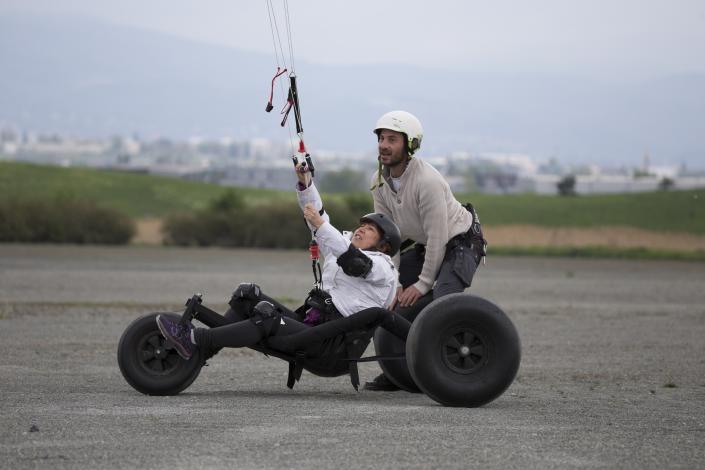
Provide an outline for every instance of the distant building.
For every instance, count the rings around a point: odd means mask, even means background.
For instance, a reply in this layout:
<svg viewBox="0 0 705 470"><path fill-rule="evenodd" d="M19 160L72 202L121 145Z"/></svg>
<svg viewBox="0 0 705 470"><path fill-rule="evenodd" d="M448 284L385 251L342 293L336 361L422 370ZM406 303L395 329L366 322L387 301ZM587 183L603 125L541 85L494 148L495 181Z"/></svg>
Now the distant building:
<svg viewBox="0 0 705 470"><path fill-rule="evenodd" d="M229 138L213 140L194 138L187 141L174 141L163 138L151 140L117 136L107 139L84 139L38 134L5 126L0 128L0 158L22 161L65 166L84 166L136 172L145 172L225 185L289 190L292 186L292 164L290 156L294 150L291 143L257 139L237 141ZM669 188L676 189L705 188L705 170L692 171L683 166L654 166L647 152L638 168L601 168L595 165L565 166L554 158L539 163L529 155L514 153L483 153L455 152L447 156L422 154L418 157L432 164L446 179L454 192L476 191L485 193L504 194L526 193L557 194L557 182L569 175L576 176L575 189L578 194L640 192ZM317 177L324 181L326 173L351 170L369 178L377 167L376 153L372 152L355 154L318 150L312 153L318 169Z"/></svg>

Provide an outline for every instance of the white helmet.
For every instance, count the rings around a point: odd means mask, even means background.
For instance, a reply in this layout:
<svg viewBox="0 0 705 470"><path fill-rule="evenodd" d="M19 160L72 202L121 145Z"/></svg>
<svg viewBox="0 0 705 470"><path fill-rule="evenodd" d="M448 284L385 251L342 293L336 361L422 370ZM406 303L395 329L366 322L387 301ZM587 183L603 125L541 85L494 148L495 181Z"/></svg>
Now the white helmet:
<svg viewBox="0 0 705 470"><path fill-rule="evenodd" d="M407 148L409 155L413 155L420 147L423 136L423 129L419 120L413 115L405 111L392 111L385 114L378 119L376 126L374 130L375 134L379 134L379 130L386 129L406 134L407 142Z"/></svg>

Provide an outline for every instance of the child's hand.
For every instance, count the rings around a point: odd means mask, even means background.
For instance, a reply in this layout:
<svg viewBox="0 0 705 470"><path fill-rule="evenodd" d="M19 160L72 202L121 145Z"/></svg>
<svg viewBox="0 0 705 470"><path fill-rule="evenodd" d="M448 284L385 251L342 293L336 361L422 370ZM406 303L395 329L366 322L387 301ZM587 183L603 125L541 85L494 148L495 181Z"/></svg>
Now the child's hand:
<svg viewBox="0 0 705 470"><path fill-rule="evenodd" d="M312 203L307 203L304 207L303 211L304 217L316 230L325 222L317 210Z"/></svg>
<svg viewBox="0 0 705 470"><path fill-rule="evenodd" d="M299 182L307 187L311 184L311 174L308 165L304 162L299 162L295 167L295 171Z"/></svg>

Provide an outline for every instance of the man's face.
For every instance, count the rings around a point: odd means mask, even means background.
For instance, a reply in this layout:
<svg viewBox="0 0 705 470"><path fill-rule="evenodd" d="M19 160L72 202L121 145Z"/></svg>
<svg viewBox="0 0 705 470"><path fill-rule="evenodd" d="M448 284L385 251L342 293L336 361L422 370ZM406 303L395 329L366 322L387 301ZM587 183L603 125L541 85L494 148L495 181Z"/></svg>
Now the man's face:
<svg viewBox="0 0 705 470"><path fill-rule="evenodd" d="M378 147L381 163L389 168L400 164L406 161L407 157L405 150L405 146L406 140L404 134L392 130L382 129L378 134Z"/></svg>
<svg viewBox="0 0 705 470"><path fill-rule="evenodd" d="M368 250L377 246L381 239L381 233L375 224L365 222L353 232L353 236L351 242L352 245L359 249Z"/></svg>

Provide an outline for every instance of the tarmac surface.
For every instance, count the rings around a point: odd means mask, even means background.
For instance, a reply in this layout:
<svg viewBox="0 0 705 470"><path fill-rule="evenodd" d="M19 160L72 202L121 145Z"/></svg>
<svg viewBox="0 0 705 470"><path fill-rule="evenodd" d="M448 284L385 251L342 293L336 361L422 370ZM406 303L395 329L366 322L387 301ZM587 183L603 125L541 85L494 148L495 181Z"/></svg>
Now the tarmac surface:
<svg viewBox="0 0 705 470"><path fill-rule="evenodd" d="M517 379L504 395L481 409L445 408L420 393L353 391L348 378L318 378L306 372L293 390L286 389L287 363L247 350L227 350L214 357L189 389L175 397L149 397L136 392L123 380L116 362L116 347L123 329L137 316L152 311L178 310L193 292L203 292L206 305L222 312L234 287L242 281L257 281L267 293L293 305L304 296L312 281L306 252L130 247L122 248L0 245L0 468L152 468L670 468L702 468L705 464L705 273L704 263L491 257L480 270L471 291L502 306L519 330L524 353ZM361 380L371 380L380 369L373 363L361 365Z"/></svg>

